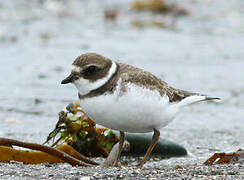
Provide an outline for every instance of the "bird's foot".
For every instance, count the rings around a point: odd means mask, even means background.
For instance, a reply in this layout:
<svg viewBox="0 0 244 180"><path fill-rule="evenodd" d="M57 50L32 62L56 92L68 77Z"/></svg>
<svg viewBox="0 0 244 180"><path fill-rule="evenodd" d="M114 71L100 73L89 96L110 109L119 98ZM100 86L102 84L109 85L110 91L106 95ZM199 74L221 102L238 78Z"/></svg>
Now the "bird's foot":
<svg viewBox="0 0 244 180"><path fill-rule="evenodd" d="M119 165L119 163L114 161L115 162L108 161L106 160L102 165L102 166L107 167L118 167Z"/></svg>
<svg viewBox="0 0 244 180"><path fill-rule="evenodd" d="M142 159L142 161L136 165L136 167L141 168L142 168L145 163Z"/></svg>

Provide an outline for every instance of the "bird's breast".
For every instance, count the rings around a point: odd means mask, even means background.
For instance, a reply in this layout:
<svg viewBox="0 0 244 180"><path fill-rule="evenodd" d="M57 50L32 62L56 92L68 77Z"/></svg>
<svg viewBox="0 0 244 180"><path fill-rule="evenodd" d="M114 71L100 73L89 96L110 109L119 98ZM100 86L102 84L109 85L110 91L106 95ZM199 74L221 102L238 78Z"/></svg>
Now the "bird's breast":
<svg viewBox="0 0 244 180"><path fill-rule="evenodd" d="M81 107L88 115L92 120L99 124L112 129L128 132L151 132L154 128L159 129L165 126L173 119L174 115L169 109L169 99L166 95L164 96L160 96L159 92L136 86L137 85L130 84L123 93L119 87L112 93L102 95L89 98L82 99L80 103L81 103Z"/></svg>

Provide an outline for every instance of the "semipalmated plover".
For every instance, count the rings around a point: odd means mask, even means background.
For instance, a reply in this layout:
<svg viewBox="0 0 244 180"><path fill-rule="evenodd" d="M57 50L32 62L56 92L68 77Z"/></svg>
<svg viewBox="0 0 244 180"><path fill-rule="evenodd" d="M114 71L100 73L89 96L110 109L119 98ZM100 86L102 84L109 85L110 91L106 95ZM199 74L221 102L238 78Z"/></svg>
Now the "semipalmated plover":
<svg viewBox="0 0 244 180"><path fill-rule="evenodd" d="M184 106L201 101L218 99L220 98L212 98L198 93L194 93L174 88L170 86L165 82L155 76L151 73L133 66L116 62L98 54L94 53L87 53L80 56L73 62L71 74L61 82L62 84L73 83L78 90L78 94L80 101L81 107L88 115L96 123L112 129L120 131L119 151L118 156L114 164L117 165L120 155L125 136L124 132L144 133L154 131L152 142L142 160L137 166L142 166L148 160L150 155L160 136L160 129L168 124L172 121L179 110Z"/></svg>

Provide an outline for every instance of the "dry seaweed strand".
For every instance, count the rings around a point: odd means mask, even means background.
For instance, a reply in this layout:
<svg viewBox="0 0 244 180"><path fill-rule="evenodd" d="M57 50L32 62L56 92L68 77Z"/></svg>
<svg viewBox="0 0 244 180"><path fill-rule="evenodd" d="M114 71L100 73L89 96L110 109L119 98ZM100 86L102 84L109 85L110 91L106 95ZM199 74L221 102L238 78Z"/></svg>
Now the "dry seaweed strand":
<svg viewBox="0 0 244 180"><path fill-rule="evenodd" d="M0 145L3 146L17 146L27 148L44 152L56 157L72 165L73 166L88 166L97 165L97 163L90 160L80 154L72 148L73 149L72 152L80 159L77 159L68 154L64 152L59 149L57 149L43 145L32 143L24 142L6 138L0 138ZM64 150L67 147L63 147ZM68 151L70 151L69 149ZM66 150L67 152L67 149ZM82 162L83 161L85 162Z"/></svg>
<svg viewBox="0 0 244 180"><path fill-rule="evenodd" d="M164 12L168 11L168 8L164 2L165 1L159 0L136 0L138 1L134 1L132 5L132 9L140 11L141 10L146 10L160 12Z"/></svg>
<svg viewBox="0 0 244 180"><path fill-rule="evenodd" d="M133 2L131 8L133 9L131 10L142 11L147 11L157 13L167 13L172 15L176 17L180 16L184 16L189 14L189 13L185 8L181 7L176 4L172 4L167 3L163 0L137 0Z"/></svg>
<svg viewBox="0 0 244 180"><path fill-rule="evenodd" d="M40 152L21 150L13 149L13 148L5 146L0 146L0 162L4 162L17 161L22 162L25 164L34 164L47 163L51 164L58 163L63 163L66 161L64 161L59 158L52 155L48 154L44 152ZM83 161L84 159L84 157L82 156L70 146L68 145L60 145L62 146L58 146L57 149L64 152L77 159ZM91 160L90 163L88 162L85 163L94 164L94 165L97 163L93 163Z"/></svg>
<svg viewBox="0 0 244 180"><path fill-rule="evenodd" d="M241 149L238 150L238 151L231 153L216 153L203 163L205 165L222 164L227 164L232 162L236 162L239 161L239 158L243 160L244 158L244 151Z"/></svg>

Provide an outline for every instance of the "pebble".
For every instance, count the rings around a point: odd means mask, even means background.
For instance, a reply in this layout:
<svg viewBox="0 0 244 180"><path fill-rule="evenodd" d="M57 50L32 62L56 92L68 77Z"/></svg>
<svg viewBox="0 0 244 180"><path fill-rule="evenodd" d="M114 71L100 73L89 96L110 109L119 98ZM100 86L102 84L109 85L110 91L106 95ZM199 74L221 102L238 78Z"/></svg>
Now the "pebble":
<svg viewBox="0 0 244 180"><path fill-rule="evenodd" d="M67 164L62 164L47 166L46 164L34 165L26 165L18 163L0 163L0 179L20 179L24 177L32 179L80 179L84 180L101 179L123 179L127 180L134 179L189 179L204 179L208 178L215 179L240 179L244 178L244 164L239 163L235 164L231 164L208 166L204 166L200 164L184 165L182 169L176 169L174 165L163 166L159 166L160 162L161 161L154 163L140 169L130 165L129 166L113 167L114 168L95 166L97 167L72 167Z"/></svg>

